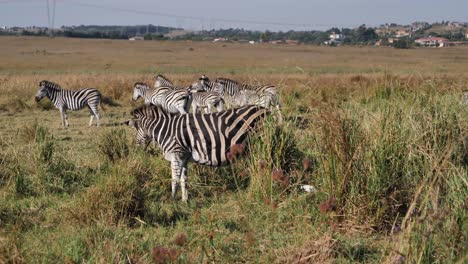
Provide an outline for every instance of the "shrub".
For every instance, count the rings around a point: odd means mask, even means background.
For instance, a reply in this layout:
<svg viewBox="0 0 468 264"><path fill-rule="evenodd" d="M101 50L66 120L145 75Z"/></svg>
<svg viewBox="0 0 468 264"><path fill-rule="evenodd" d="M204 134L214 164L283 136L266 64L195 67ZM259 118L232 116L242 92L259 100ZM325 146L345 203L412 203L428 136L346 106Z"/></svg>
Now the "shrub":
<svg viewBox="0 0 468 264"><path fill-rule="evenodd" d="M295 136L290 123L286 123L279 127L271 119L267 119L261 132L257 135L252 135L249 146L249 167L250 179L249 194L262 200L266 198L271 200L278 198L289 185L298 179L291 171L302 166L303 155L298 149Z"/></svg>
<svg viewBox="0 0 468 264"><path fill-rule="evenodd" d="M410 40L401 39L399 40L395 40L392 45L393 45L394 48L399 49L409 49L411 46L410 42L408 41Z"/></svg>
<svg viewBox="0 0 468 264"><path fill-rule="evenodd" d="M105 158L107 160L111 162L115 162L117 160L127 157L129 154L129 148L125 129L121 128L116 129L112 129L104 133L99 139L98 146L98 150Z"/></svg>

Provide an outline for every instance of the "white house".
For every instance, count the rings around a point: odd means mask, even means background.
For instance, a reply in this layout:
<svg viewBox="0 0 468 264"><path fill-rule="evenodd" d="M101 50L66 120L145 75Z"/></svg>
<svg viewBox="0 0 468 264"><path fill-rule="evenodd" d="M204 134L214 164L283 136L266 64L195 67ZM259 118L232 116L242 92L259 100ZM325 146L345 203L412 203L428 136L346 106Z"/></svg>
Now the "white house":
<svg viewBox="0 0 468 264"><path fill-rule="evenodd" d="M330 40L336 40L340 41L344 39L345 36L342 34L338 34L334 32L332 32L329 36Z"/></svg>
<svg viewBox="0 0 468 264"><path fill-rule="evenodd" d="M144 40L144 37L139 36L135 36L128 39L131 41L140 41Z"/></svg>
<svg viewBox="0 0 468 264"><path fill-rule="evenodd" d="M221 38L216 38L212 41L215 42L225 42L229 40L227 38L219 37Z"/></svg>
<svg viewBox="0 0 468 264"><path fill-rule="evenodd" d="M428 36L430 37L417 39L414 41L421 46L432 47L444 47L447 42L449 42L447 38L434 37Z"/></svg>
<svg viewBox="0 0 468 264"><path fill-rule="evenodd" d="M334 32L332 32L329 36L330 39L329 40L324 42L325 45L337 45L341 44L342 40L346 37L342 34L338 34Z"/></svg>

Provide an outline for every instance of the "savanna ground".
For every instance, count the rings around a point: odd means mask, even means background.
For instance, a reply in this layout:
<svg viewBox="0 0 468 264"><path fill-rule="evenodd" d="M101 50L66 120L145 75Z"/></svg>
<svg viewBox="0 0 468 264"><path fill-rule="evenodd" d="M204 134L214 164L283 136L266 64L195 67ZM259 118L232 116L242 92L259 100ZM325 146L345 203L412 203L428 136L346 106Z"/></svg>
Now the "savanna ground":
<svg viewBox="0 0 468 264"><path fill-rule="evenodd" d="M148 263L178 262L196 263L263 262L284 263L362 262L375 263L463 263L467 261L468 152L467 131L467 105L461 104L462 91L468 88L468 48L394 50L390 48L348 47L283 46L184 42L132 42L126 41L0 37L0 262L15 263ZM280 86L285 122L280 128L273 120L267 120L262 133L251 138L247 153L237 158L232 166L216 169L191 164L189 168L189 204L170 199L170 168L156 147L145 152L134 145L132 129L115 125L128 119L130 110L142 102L131 102L132 84L137 81L152 83L152 77L159 72L181 85L191 84L203 73L214 79L223 76L251 83L268 83ZM33 101L38 82L44 79L54 81L67 88L97 87L105 97L102 127L87 128L88 111L69 112L69 129L61 129L58 111L45 99L38 104ZM308 193L299 188L303 183L315 186L315 192Z"/></svg>

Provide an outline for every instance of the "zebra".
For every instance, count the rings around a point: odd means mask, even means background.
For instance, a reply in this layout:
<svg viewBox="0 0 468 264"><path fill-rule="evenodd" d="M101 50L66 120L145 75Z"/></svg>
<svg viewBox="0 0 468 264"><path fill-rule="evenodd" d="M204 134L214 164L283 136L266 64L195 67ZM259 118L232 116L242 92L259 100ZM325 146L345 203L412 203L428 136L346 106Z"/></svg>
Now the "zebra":
<svg viewBox="0 0 468 264"><path fill-rule="evenodd" d="M38 102L44 97L48 97L52 101L56 108L60 110L62 127L69 127L67 111L65 110L79 110L87 106L90 111L90 117L89 126L92 126L94 117L96 116L97 126L100 126L100 114L98 110L98 104L104 110L101 99L103 99L99 91L94 88L84 88L77 90L70 90L62 89L58 84L45 80L39 82L38 92L35 97L36 102Z"/></svg>
<svg viewBox="0 0 468 264"><path fill-rule="evenodd" d="M161 106L162 108L171 113L176 113L185 114L189 112L189 108L191 103L191 95L188 91L184 90L173 90L172 87L166 87L150 88L146 83L137 82L134 86L134 92L132 98L133 101L137 101L139 97L143 97L146 105L152 104Z"/></svg>
<svg viewBox="0 0 468 264"><path fill-rule="evenodd" d="M272 106L276 107L278 115L279 122L282 122L282 116L280 110L281 105L280 103L278 91L276 86L271 85L267 85L257 86L246 84L241 84L238 82L225 78L218 78L215 83L215 87L214 89L218 91L224 99L229 101L233 104L238 106L243 104L242 100L238 101L241 99L247 99L248 103L252 104L253 103L262 106L271 110ZM246 95L250 96L250 98L246 98Z"/></svg>
<svg viewBox="0 0 468 264"><path fill-rule="evenodd" d="M155 81L154 88L165 87L175 87L173 83L167 78L164 76L160 74L158 74L158 75L154 77Z"/></svg>
<svg viewBox="0 0 468 264"><path fill-rule="evenodd" d="M196 82L189 86L189 89L192 91L196 91L213 92L217 92L219 91L215 89L215 83L211 82L209 78L204 75L202 75L197 82Z"/></svg>
<svg viewBox="0 0 468 264"><path fill-rule="evenodd" d="M189 161L209 166L221 166L228 165L246 139L250 131L256 127L258 122L264 118L267 112L265 108L258 106L247 106L235 109L231 109L210 114L198 114L176 115L166 112L158 106L144 106L131 111L133 118L124 123L136 129L136 144L149 144L150 139L156 141L162 150L165 159L171 162L172 176L172 197L175 199L179 182L182 190L182 201L188 201L188 193L186 188L187 176L187 166Z"/></svg>
<svg viewBox="0 0 468 264"><path fill-rule="evenodd" d="M211 109L213 105L214 106L216 107L218 112L223 110L224 106L224 101L221 97L217 92L193 92L192 94L191 92L192 98L192 109L193 113L196 113L198 108L203 108L205 109L205 113L211 113Z"/></svg>

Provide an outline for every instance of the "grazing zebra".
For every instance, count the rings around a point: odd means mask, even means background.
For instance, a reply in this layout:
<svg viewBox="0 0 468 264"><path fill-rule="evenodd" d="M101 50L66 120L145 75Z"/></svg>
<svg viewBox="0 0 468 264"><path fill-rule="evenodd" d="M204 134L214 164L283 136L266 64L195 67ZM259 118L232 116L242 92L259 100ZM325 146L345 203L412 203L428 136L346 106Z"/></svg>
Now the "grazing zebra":
<svg viewBox="0 0 468 264"><path fill-rule="evenodd" d="M172 197L175 198L179 181L182 189L182 201L188 201L188 193L186 189L187 173L187 164L190 160L197 163L210 166L221 166L229 164L235 152L244 141L248 134L265 115L267 110L258 106L247 106L240 108L228 110L210 114L198 114L176 115L166 112L158 106L143 106L132 111L133 118L125 123L136 129L137 144L148 144L150 140L156 141L161 148L165 159L171 162L172 176Z"/></svg>
<svg viewBox="0 0 468 264"><path fill-rule="evenodd" d="M89 126L92 126L94 117L96 117L98 127L100 124L100 114L98 110L98 105L101 104L101 108L103 108L101 100L101 94L97 89L91 88L85 88L77 90L70 90L62 89L58 84L45 80L44 80L39 83L38 91L35 97L36 102L38 102L44 97L48 97L53 103L57 109L59 109L61 116L62 127L68 127L68 118L66 110L78 110L87 106L90 111L90 117Z"/></svg>
<svg viewBox="0 0 468 264"><path fill-rule="evenodd" d="M132 99L135 102L139 97L143 97L146 105L152 104L161 106L165 110L171 113L176 113L185 114L189 112L189 108L191 101L191 95L188 91L184 90L174 90L170 87L166 87L150 88L147 84L138 82L134 86L134 91Z"/></svg>
<svg viewBox="0 0 468 264"><path fill-rule="evenodd" d="M164 76L160 74L155 77L155 81L154 88L163 87L175 87L174 85L169 79Z"/></svg>
<svg viewBox="0 0 468 264"><path fill-rule="evenodd" d="M192 95L192 109L193 113L197 113L197 109L201 108L205 108L205 113L211 113L211 109L214 105L216 107L218 112L223 110L224 106L224 101L221 97L217 92L194 92L190 95Z"/></svg>

